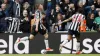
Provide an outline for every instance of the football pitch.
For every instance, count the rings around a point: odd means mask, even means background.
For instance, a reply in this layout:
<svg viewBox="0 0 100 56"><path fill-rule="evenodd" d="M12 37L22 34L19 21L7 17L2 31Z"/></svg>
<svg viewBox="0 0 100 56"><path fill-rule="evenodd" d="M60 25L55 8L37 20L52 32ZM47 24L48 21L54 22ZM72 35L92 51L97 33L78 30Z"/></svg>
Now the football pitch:
<svg viewBox="0 0 100 56"><path fill-rule="evenodd" d="M82 54L78 55L74 54L0 54L0 56L100 56L100 54Z"/></svg>

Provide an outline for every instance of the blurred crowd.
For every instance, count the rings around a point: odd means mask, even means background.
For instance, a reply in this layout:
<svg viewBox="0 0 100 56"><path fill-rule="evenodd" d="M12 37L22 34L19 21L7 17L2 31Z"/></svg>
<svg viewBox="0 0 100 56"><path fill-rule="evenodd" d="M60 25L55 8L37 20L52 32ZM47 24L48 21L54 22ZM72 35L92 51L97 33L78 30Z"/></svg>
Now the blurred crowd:
<svg viewBox="0 0 100 56"><path fill-rule="evenodd" d="M80 9L84 12L81 13L84 14L86 18L85 17L86 23L86 29L87 31L91 31L100 30L100 0L42 0L45 1L42 4L44 7L43 13L43 17L44 23L49 33L50 32L54 32L55 30L58 31L67 31L68 29L68 27L71 21L61 24L63 25L55 26L51 26L55 23L59 23L64 20L69 18L70 17L74 14ZM3 33L8 33L6 32L14 33L18 32L29 33L31 32L31 27L32 19L34 19L34 14L36 9L35 8L37 7L35 2L39 0L0 0L0 32ZM38 1L37 5L39 3Z"/></svg>

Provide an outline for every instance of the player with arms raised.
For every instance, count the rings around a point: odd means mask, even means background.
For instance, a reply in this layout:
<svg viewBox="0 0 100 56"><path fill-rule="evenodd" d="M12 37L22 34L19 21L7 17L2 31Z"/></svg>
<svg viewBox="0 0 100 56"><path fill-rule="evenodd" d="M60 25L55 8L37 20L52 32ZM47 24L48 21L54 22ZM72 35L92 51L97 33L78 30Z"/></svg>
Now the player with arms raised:
<svg viewBox="0 0 100 56"><path fill-rule="evenodd" d="M43 5L39 4L37 4L36 8L37 6L37 10L35 12L34 21L35 21L33 25L32 26L32 31L29 37L19 38L17 39L16 43L20 42L20 41L33 40L36 34L40 33L40 34L44 35L45 38L44 43L45 41L46 50L49 51L53 51L53 49L49 48L48 38L48 34L46 30L46 28L43 24L42 21L42 17Z"/></svg>

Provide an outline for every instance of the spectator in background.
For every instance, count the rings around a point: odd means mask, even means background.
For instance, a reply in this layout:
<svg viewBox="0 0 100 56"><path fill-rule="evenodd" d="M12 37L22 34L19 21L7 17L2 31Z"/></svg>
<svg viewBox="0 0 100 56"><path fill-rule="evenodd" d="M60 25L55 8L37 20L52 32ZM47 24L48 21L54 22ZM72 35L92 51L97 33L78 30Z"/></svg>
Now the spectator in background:
<svg viewBox="0 0 100 56"><path fill-rule="evenodd" d="M79 0L70 0L72 4L73 3L76 7Z"/></svg>
<svg viewBox="0 0 100 56"><path fill-rule="evenodd" d="M8 12L6 9L6 4L3 3L1 6L0 11L0 30L1 32L5 32L7 29L7 21L5 19L6 15L7 17L9 13Z"/></svg>
<svg viewBox="0 0 100 56"><path fill-rule="evenodd" d="M51 13L52 9L52 5L51 1L48 1L47 4L46 15L46 19L48 26L47 28L49 33L51 30L50 29L51 24L52 26L52 21L51 23L52 19Z"/></svg>
<svg viewBox="0 0 100 56"><path fill-rule="evenodd" d="M57 22L52 25L51 33L52 32L59 31L63 31L64 29L63 24L59 25L55 25L58 24L59 24L64 20L62 15L63 14L59 13L57 15Z"/></svg>
<svg viewBox="0 0 100 56"><path fill-rule="evenodd" d="M97 12L98 11L100 10L100 0L96 0L98 1L94 2L94 4L96 8Z"/></svg>
<svg viewBox="0 0 100 56"><path fill-rule="evenodd" d="M30 17L32 14L32 10L31 12L30 4L27 2L26 1L23 5L23 10L27 10L27 11Z"/></svg>
<svg viewBox="0 0 100 56"><path fill-rule="evenodd" d="M86 0L79 0L80 3L81 1L84 6L86 4Z"/></svg>
<svg viewBox="0 0 100 56"><path fill-rule="evenodd" d="M95 16L94 13L89 13L88 15L87 22L87 26L89 30L89 31L94 30L95 30L95 25L94 20Z"/></svg>
<svg viewBox="0 0 100 56"><path fill-rule="evenodd" d="M99 16L95 18L94 22L95 22L97 30L99 30L100 32L100 10L98 13Z"/></svg>
<svg viewBox="0 0 100 56"><path fill-rule="evenodd" d="M57 3L55 8L51 13L51 14L53 18L52 19L53 23L57 22L57 14L59 13L63 14L63 13L59 5Z"/></svg>
<svg viewBox="0 0 100 56"><path fill-rule="evenodd" d="M67 6L71 3L70 2L69 0L64 0L64 3L63 3L61 8L63 12L66 12L63 14L66 14L67 9L68 11L69 6Z"/></svg>
<svg viewBox="0 0 100 56"><path fill-rule="evenodd" d="M96 17L98 15L96 9L94 5L90 6L85 7L85 12L86 18L88 14L93 12Z"/></svg>
<svg viewBox="0 0 100 56"><path fill-rule="evenodd" d="M31 5L30 8L32 11L33 7L36 7L34 6L35 4L35 0L24 0L24 3L27 2Z"/></svg>
<svg viewBox="0 0 100 56"><path fill-rule="evenodd" d="M86 2L85 6L89 6L93 5L95 0L86 0Z"/></svg>
<svg viewBox="0 0 100 56"><path fill-rule="evenodd" d="M20 30L24 33L30 33L31 26L30 22L31 24L31 20L29 16L27 15L29 15L27 10L23 10L23 17L24 17L21 25L20 26Z"/></svg>
<svg viewBox="0 0 100 56"><path fill-rule="evenodd" d="M63 5L62 9L64 13L64 19L67 19L75 13L75 7L73 3L72 2L71 4L69 0L65 0L65 4L64 2ZM63 26L66 26L66 28L64 27L67 31L68 29L68 27L70 23L70 22L71 21L67 22L67 27L65 22Z"/></svg>
<svg viewBox="0 0 100 56"><path fill-rule="evenodd" d="M64 19L62 14L60 13L58 14L57 15L57 22L58 24L62 22ZM64 30L63 24L62 24L58 26L57 27L58 31L60 31Z"/></svg>
<svg viewBox="0 0 100 56"><path fill-rule="evenodd" d="M6 16L4 11L6 8L6 4L2 4L0 10L0 19Z"/></svg>
<svg viewBox="0 0 100 56"><path fill-rule="evenodd" d="M56 0L51 0L52 5L52 9L55 9L56 5Z"/></svg>
<svg viewBox="0 0 100 56"><path fill-rule="evenodd" d="M98 17L96 17L94 22L97 24L100 24L100 17L100 11L98 11L98 15L99 15Z"/></svg>
<svg viewBox="0 0 100 56"><path fill-rule="evenodd" d="M22 9L20 8L22 8L19 0L15 0L13 4L13 17L18 17L18 19L21 15Z"/></svg>
<svg viewBox="0 0 100 56"><path fill-rule="evenodd" d="M0 14L5 14L3 15L1 16L3 17L8 17L10 14L7 8L7 4L3 3L1 6L1 9Z"/></svg>
<svg viewBox="0 0 100 56"><path fill-rule="evenodd" d="M5 0L3 0L3 3L6 4L6 11L10 12L6 15L6 17L10 17L12 12L13 1Z"/></svg>

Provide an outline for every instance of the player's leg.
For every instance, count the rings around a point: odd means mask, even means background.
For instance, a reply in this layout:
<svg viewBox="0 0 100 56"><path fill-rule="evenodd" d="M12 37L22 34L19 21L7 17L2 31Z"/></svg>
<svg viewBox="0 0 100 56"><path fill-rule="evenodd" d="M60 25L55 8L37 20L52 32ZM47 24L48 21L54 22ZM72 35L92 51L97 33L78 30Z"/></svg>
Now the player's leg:
<svg viewBox="0 0 100 56"><path fill-rule="evenodd" d="M77 40L76 46L77 50L76 48L76 54L80 54L81 53L80 50L80 33L78 32L77 31L75 35Z"/></svg>
<svg viewBox="0 0 100 56"><path fill-rule="evenodd" d="M49 45L48 37L48 33L45 33L44 36L45 37L44 40L47 52L48 51L52 51L54 50L50 48Z"/></svg>
<svg viewBox="0 0 100 56"><path fill-rule="evenodd" d="M34 35L30 34L29 38L28 36L21 38L17 38L16 44L17 43L21 41L32 40L34 39Z"/></svg>
<svg viewBox="0 0 100 56"><path fill-rule="evenodd" d="M68 35L68 39L65 40L60 46L62 47L63 46L71 40L72 40L72 35Z"/></svg>
<svg viewBox="0 0 100 56"><path fill-rule="evenodd" d="M35 36L38 32L35 31L35 27L33 27L32 31L29 37L17 38L16 43L20 42L21 41L32 40L33 40Z"/></svg>
<svg viewBox="0 0 100 56"><path fill-rule="evenodd" d="M68 33L68 37L61 45L60 43L60 47L59 50L62 51L62 47L71 40L72 40L73 31L71 30L69 30Z"/></svg>
<svg viewBox="0 0 100 56"><path fill-rule="evenodd" d="M71 40L72 40L73 31L71 30L69 30L68 33L68 38L59 46L63 46Z"/></svg>
<svg viewBox="0 0 100 56"><path fill-rule="evenodd" d="M45 45L47 51L52 51L54 50L49 47L48 35L47 31L42 29L40 31L40 35L41 33L44 37L44 41Z"/></svg>

